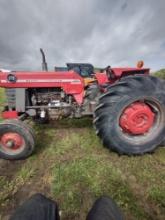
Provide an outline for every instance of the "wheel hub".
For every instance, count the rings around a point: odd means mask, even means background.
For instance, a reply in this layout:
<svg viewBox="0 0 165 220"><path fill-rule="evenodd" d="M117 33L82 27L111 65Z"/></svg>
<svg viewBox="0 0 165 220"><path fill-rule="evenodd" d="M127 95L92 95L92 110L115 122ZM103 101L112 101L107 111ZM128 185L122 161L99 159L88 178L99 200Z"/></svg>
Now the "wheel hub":
<svg viewBox="0 0 165 220"><path fill-rule="evenodd" d="M6 144L7 147L10 148L14 147L14 141L13 140L9 140Z"/></svg>
<svg viewBox="0 0 165 220"><path fill-rule="evenodd" d="M141 102L136 102L132 104L125 109L120 118L120 119L119 123L121 128L126 132L134 135L143 134L149 131L149 129L153 126L155 117L155 115L152 111L150 107L146 104Z"/></svg>
<svg viewBox="0 0 165 220"><path fill-rule="evenodd" d="M23 140L21 136L19 134L15 133L5 133L5 135L4 133L0 139L0 143L1 143L3 148L11 149L12 150L16 150L20 148L21 148L22 144L23 144Z"/></svg>

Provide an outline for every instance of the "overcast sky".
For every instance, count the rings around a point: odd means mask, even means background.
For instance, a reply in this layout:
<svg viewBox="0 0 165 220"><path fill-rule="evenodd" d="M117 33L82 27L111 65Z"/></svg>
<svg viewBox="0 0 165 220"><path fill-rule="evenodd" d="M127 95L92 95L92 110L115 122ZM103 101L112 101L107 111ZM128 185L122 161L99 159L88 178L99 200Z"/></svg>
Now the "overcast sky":
<svg viewBox="0 0 165 220"><path fill-rule="evenodd" d="M146 67L150 67L154 70L165 67L165 0L0 0L0 68L17 69L40 69L41 55L40 57L39 48L42 47L45 51L47 58L49 69L53 69L54 66L63 66L67 62L89 62L98 67L103 67L108 65L115 66L135 66L138 60L144 60Z"/></svg>

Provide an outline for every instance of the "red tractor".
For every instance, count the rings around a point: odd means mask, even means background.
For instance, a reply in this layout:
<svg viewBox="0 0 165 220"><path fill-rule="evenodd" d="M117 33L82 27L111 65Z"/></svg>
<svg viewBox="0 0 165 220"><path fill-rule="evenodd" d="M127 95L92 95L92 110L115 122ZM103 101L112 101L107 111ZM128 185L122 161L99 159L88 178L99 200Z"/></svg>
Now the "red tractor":
<svg viewBox="0 0 165 220"><path fill-rule="evenodd" d="M42 71L31 72L19 71L0 71L0 87L5 88L7 103L2 113L3 121L0 125L0 157L6 159L20 159L28 157L34 151L34 136L32 131L24 121L26 118L30 117L36 121L42 122L46 122L50 120L57 120L65 117L74 118L79 118L89 115L93 115L94 119L94 125L97 134L101 139L104 146L121 154L134 155L141 155L148 152L152 152L164 141L165 131L165 81L149 75L149 69L145 68L141 65L136 68L113 68L109 67L95 71L91 64L72 63L68 63L66 67L55 67L55 71L48 71L44 53L41 48L43 61L42 66Z"/></svg>

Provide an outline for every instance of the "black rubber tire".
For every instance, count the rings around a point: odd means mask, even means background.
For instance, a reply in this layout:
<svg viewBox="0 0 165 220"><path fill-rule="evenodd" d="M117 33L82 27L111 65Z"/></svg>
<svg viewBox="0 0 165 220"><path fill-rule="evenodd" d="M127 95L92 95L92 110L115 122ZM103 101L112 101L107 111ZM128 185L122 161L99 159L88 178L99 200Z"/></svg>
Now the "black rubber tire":
<svg viewBox="0 0 165 220"><path fill-rule="evenodd" d="M23 128L28 130L28 132L30 132L33 138L29 140L31 141L34 146L35 144L35 140L34 142L35 138L35 133L32 127L28 124L23 121L22 121L18 119L10 119L12 120L8 120L4 121L15 125L16 124L20 126L25 127Z"/></svg>
<svg viewBox="0 0 165 220"><path fill-rule="evenodd" d="M96 97L100 97L98 96L102 93L100 93L100 89L98 85L99 84L94 83L94 84L88 87L86 91L86 96L85 96L89 101L93 101L94 100L98 98Z"/></svg>
<svg viewBox="0 0 165 220"><path fill-rule="evenodd" d="M95 107L98 103L99 98L101 94L100 89L100 88L97 83L93 83L93 84L89 86L86 90L86 92L84 100L83 107L84 111L88 112L92 112L90 113L93 114ZM93 108L92 104L93 102L94 106Z"/></svg>
<svg viewBox="0 0 165 220"><path fill-rule="evenodd" d="M11 160L15 160L24 159L30 156L32 153L34 149L35 144L34 137L34 133L30 127L23 122L18 120L12 119L14 120L7 120L0 123L0 138L1 136L1 135L6 133L8 132L12 132L17 133L23 138L25 145L24 143L24 147L21 151L14 153L10 153L3 151L0 144L0 158Z"/></svg>
<svg viewBox="0 0 165 220"><path fill-rule="evenodd" d="M96 109L94 115L94 125L96 129L96 132L103 142L104 146L121 154L134 155L140 155L149 152L153 152L158 145L164 140L165 132L165 81L152 76L146 76L137 75L123 78L119 81L113 85L109 87L107 91L104 95L99 98L99 104ZM140 100L144 100L147 102L157 103L159 109L158 116L160 116L158 128L155 130L151 129L152 134L154 131L155 133L151 135L132 136L128 138L126 136L122 130L119 124L119 119L124 109L132 103ZM150 130L148 133L150 134Z"/></svg>

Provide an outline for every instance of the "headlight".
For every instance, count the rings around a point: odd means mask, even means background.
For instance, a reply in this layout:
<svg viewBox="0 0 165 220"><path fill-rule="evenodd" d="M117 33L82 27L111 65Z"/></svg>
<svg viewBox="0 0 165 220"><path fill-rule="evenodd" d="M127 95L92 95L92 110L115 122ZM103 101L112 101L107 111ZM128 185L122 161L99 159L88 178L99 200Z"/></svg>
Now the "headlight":
<svg viewBox="0 0 165 220"><path fill-rule="evenodd" d="M16 76L12 74L10 74L7 76L7 80L10 82L15 83L17 80Z"/></svg>

